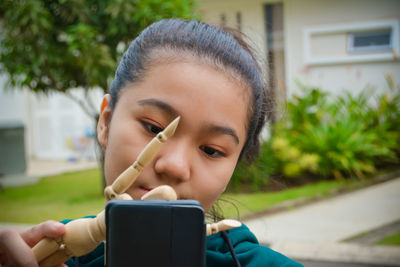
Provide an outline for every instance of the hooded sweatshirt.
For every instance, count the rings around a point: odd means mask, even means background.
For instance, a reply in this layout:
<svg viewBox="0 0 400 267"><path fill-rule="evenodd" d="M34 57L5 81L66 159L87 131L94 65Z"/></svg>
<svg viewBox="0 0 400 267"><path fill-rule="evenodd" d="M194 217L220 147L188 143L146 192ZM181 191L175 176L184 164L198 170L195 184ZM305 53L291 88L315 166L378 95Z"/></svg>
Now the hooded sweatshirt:
<svg viewBox="0 0 400 267"><path fill-rule="evenodd" d="M259 267L263 266L276 267L299 267L303 265L294 261L279 253L259 244L257 239L251 231L244 224L240 227L226 231L235 253L241 267ZM238 266L235 261L227 241L223 239L220 233L207 237L206 244L206 267L227 267Z"/></svg>
<svg viewBox="0 0 400 267"><path fill-rule="evenodd" d="M239 266L244 267L279 267L301 267L302 265L267 247L261 246L256 238L244 224L241 227L225 231L226 234L222 233L218 233L207 237L206 242L206 267L235 267ZM69 259L65 264L71 267L79 266L80 267L104 267L104 243L102 243L95 249L86 255ZM71 220L65 220L63 223L69 222Z"/></svg>

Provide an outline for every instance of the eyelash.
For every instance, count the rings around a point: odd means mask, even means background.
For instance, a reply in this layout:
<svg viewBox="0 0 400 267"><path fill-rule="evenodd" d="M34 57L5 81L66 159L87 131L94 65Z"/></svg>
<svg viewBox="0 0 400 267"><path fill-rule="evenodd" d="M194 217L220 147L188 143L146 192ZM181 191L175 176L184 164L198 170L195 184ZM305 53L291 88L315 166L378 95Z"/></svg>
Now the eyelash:
<svg viewBox="0 0 400 267"><path fill-rule="evenodd" d="M164 129L160 127L148 122L143 121L141 122L146 131L147 131L151 134L157 135L155 134L157 134L163 130Z"/></svg>
<svg viewBox="0 0 400 267"><path fill-rule="evenodd" d="M226 157L226 154L218 150L208 146L200 146L200 148L208 157L215 158ZM141 122L146 131L150 133L151 134L155 135L162 131L164 129L149 122L143 121Z"/></svg>
<svg viewBox="0 0 400 267"><path fill-rule="evenodd" d="M208 156L212 158L215 158L226 157L225 153L222 152L218 150L208 146L200 146L200 149Z"/></svg>

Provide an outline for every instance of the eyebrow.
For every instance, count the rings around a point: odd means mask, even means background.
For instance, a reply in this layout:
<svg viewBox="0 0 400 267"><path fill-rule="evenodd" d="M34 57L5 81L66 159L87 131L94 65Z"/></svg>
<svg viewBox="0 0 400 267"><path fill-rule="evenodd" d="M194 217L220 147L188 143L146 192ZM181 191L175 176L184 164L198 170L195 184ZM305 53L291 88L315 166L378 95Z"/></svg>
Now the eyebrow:
<svg viewBox="0 0 400 267"><path fill-rule="evenodd" d="M149 99L142 99L137 102L139 105L144 106L151 106L156 107L162 110L172 117L176 118L180 114L170 105L164 102L157 99L151 98L147 98ZM213 133L217 133L231 136L234 140L236 144L239 144L239 138L235 130L229 127L217 125L215 124L210 124L205 127L205 128L207 132Z"/></svg>
<svg viewBox="0 0 400 267"><path fill-rule="evenodd" d="M235 130L229 127L222 126L211 124L206 127L206 128L208 132L215 133L219 133L231 136L234 140L236 144L239 144L239 139L237 134Z"/></svg>
<svg viewBox="0 0 400 267"><path fill-rule="evenodd" d="M138 104L142 106L151 106L156 107L162 110L172 117L176 118L179 114L173 107L168 104L164 102L153 98L148 98L150 99L142 99L138 101Z"/></svg>

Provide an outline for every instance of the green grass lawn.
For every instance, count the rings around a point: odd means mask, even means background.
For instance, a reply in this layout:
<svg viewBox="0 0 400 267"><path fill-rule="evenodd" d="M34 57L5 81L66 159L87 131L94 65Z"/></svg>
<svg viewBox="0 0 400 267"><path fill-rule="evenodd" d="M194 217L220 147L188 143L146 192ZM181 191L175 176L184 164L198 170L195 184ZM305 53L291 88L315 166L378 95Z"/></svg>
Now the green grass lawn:
<svg viewBox="0 0 400 267"><path fill-rule="evenodd" d="M67 173L55 176L42 178L37 184L30 185L13 188L6 188L0 192L0 221L5 222L32 223L38 223L42 221L51 219L56 220L60 220L68 218L77 218L91 214L96 214L102 210L105 202L102 193L100 174L98 169Z"/></svg>
<svg viewBox="0 0 400 267"><path fill-rule="evenodd" d="M392 235L388 236L384 238L375 244L380 245L391 245L400 246L400 231L398 231L398 232Z"/></svg>
<svg viewBox="0 0 400 267"><path fill-rule="evenodd" d="M59 220L70 218L77 218L88 215L94 215L101 211L104 207L105 202L102 194L100 174L98 169L82 171L63 174L55 176L42 178L38 183L14 188L6 188L0 192L0 222L10 222L34 224L48 219ZM285 201L318 196L325 196L331 194L331 191L350 187L354 185L354 181L349 182L339 181L325 181L277 192L258 193L246 194L224 194L222 198L228 201L220 201L226 217L237 217L236 208L227 202L231 202L235 204L238 209L241 216L256 212L259 212Z"/></svg>
<svg viewBox="0 0 400 267"><path fill-rule="evenodd" d="M227 201L221 201L221 206L224 211L224 215L227 217L233 217L244 216L255 213L261 212L278 204L291 200L309 199L319 197L326 197L333 194L334 191L355 187L355 184L359 182L353 180L349 181L335 181L323 181L311 184L305 185L276 192L267 192L244 194L230 194L228 193L223 195L222 199Z"/></svg>

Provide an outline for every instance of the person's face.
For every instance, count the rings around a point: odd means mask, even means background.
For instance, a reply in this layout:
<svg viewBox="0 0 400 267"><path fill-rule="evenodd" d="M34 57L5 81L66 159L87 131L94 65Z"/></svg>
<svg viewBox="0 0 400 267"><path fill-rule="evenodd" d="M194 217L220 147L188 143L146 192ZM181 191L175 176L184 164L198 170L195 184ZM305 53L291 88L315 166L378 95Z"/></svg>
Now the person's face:
<svg viewBox="0 0 400 267"><path fill-rule="evenodd" d="M98 127L98 140L105 150L105 159L104 166L106 181L109 185L128 167L134 162L143 148L158 132L166 127L175 117L180 116L180 122L174 135L163 146L153 162L146 167L134 183L127 191L134 199L140 199L143 194L156 187L165 184L173 187L180 199L194 199L200 202L206 211L210 208L227 186L235 167L246 138L246 131L248 96L247 90L233 78L209 66L186 62L177 62L168 64L159 64L148 70L143 80L124 89L113 112L107 107L100 116Z"/></svg>

